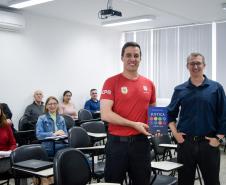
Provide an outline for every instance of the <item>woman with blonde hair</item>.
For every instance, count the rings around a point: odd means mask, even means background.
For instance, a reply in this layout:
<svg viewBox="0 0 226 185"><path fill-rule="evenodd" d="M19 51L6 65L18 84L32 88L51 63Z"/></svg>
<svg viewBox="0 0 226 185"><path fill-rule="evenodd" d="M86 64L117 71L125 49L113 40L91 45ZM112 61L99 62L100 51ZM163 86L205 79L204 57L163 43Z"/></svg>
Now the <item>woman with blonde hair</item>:
<svg viewBox="0 0 226 185"><path fill-rule="evenodd" d="M38 120L36 124L36 136L39 140L43 140L47 137L60 136L67 135L67 131L65 121L63 117L58 113L59 109L59 103L56 97L51 96L46 100L45 107L45 114L40 116L39 116ZM46 142L42 142L43 147L45 148L49 156L54 156L55 152L59 150L66 147L67 145L63 143L57 143L45 141ZM54 146L55 143L55 148Z"/></svg>

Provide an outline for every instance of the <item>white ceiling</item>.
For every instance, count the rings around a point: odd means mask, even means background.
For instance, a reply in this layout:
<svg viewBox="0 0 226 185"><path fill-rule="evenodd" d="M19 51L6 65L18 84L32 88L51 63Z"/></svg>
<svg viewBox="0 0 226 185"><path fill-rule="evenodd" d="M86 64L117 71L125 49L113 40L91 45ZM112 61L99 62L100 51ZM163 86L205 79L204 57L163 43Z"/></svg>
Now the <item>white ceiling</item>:
<svg viewBox="0 0 226 185"><path fill-rule="evenodd" d="M142 29L151 28L165 27L170 26L190 24L199 23L209 23L207 22L226 20L226 12L221 7L222 3L226 3L226 0L112 0L112 5L114 10L122 11L123 18L127 18L132 17L143 15L156 15L156 20L147 23L133 24L135 25L115 27L111 28L121 31ZM102 9L106 9L107 5L107 0L55 0L55 1L23 9L23 11L26 11L41 15L53 17L74 22L81 22L85 24L102 26L101 25L102 20L98 19L98 11ZM6 6L10 0L0 0L0 4ZM106 20L118 19L118 17L115 18L111 17Z"/></svg>

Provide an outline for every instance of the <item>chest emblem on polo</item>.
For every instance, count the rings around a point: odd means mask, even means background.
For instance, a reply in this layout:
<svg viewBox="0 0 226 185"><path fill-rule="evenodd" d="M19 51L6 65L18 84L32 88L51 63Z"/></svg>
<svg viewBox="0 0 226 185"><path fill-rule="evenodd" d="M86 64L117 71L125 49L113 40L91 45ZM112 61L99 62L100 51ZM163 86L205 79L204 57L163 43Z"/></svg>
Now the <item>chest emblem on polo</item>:
<svg viewBox="0 0 226 185"><path fill-rule="evenodd" d="M148 91L147 85L146 87L144 84L143 89L145 92Z"/></svg>
<svg viewBox="0 0 226 185"><path fill-rule="evenodd" d="M127 94L128 92L128 88L124 86L125 87L121 87L121 93L123 94Z"/></svg>

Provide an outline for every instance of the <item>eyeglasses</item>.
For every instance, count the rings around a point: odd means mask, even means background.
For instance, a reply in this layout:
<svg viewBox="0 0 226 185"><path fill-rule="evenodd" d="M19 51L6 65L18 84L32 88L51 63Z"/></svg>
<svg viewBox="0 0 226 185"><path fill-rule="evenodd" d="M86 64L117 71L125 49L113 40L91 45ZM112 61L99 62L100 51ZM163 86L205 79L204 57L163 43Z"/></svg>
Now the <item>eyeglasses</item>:
<svg viewBox="0 0 226 185"><path fill-rule="evenodd" d="M41 93L37 93L34 95L44 95Z"/></svg>
<svg viewBox="0 0 226 185"><path fill-rule="evenodd" d="M94 94L98 94L96 93L91 93Z"/></svg>
<svg viewBox="0 0 226 185"><path fill-rule="evenodd" d="M58 104L56 103L49 103L46 105L51 106L56 106Z"/></svg>
<svg viewBox="0 0 226 185"><path fill-rule="evenodd" d="M200 62L190 62L189 65L193 67L197 66L198 67L199 67L204 63Z"/></svg>

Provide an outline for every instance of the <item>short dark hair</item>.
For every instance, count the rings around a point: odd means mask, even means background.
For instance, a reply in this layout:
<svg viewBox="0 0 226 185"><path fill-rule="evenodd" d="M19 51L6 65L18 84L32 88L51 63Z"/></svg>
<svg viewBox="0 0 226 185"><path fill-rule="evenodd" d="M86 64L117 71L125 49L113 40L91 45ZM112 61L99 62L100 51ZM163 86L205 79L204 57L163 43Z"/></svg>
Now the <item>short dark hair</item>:
<svg viewBox="0 0 226 185"><path fill-rule="evenodd" d="M204 65L205 63L205 58L201 53L195 52L194 52L190 53L190 54L187 58L187 65L188 63L191 59L192 57L196 57L201 56L202 57L202 61Z"/></svg>
<svg viewBox="0 0 226 185"><path fill-rule="evenodd" d="M138 47L140 51L140 58L141 56L141 49L139 44L135 42L126 42L122 48L121 53L121 57L123 57L125 52L125 49L128 47Z"/></svg>
<svg viewBox="0 0 226 185"><path fill-rule="evenodd" d="M92 91L97 91L97 89L94 89L94 88L90 90L90 94Z"/></svg>

